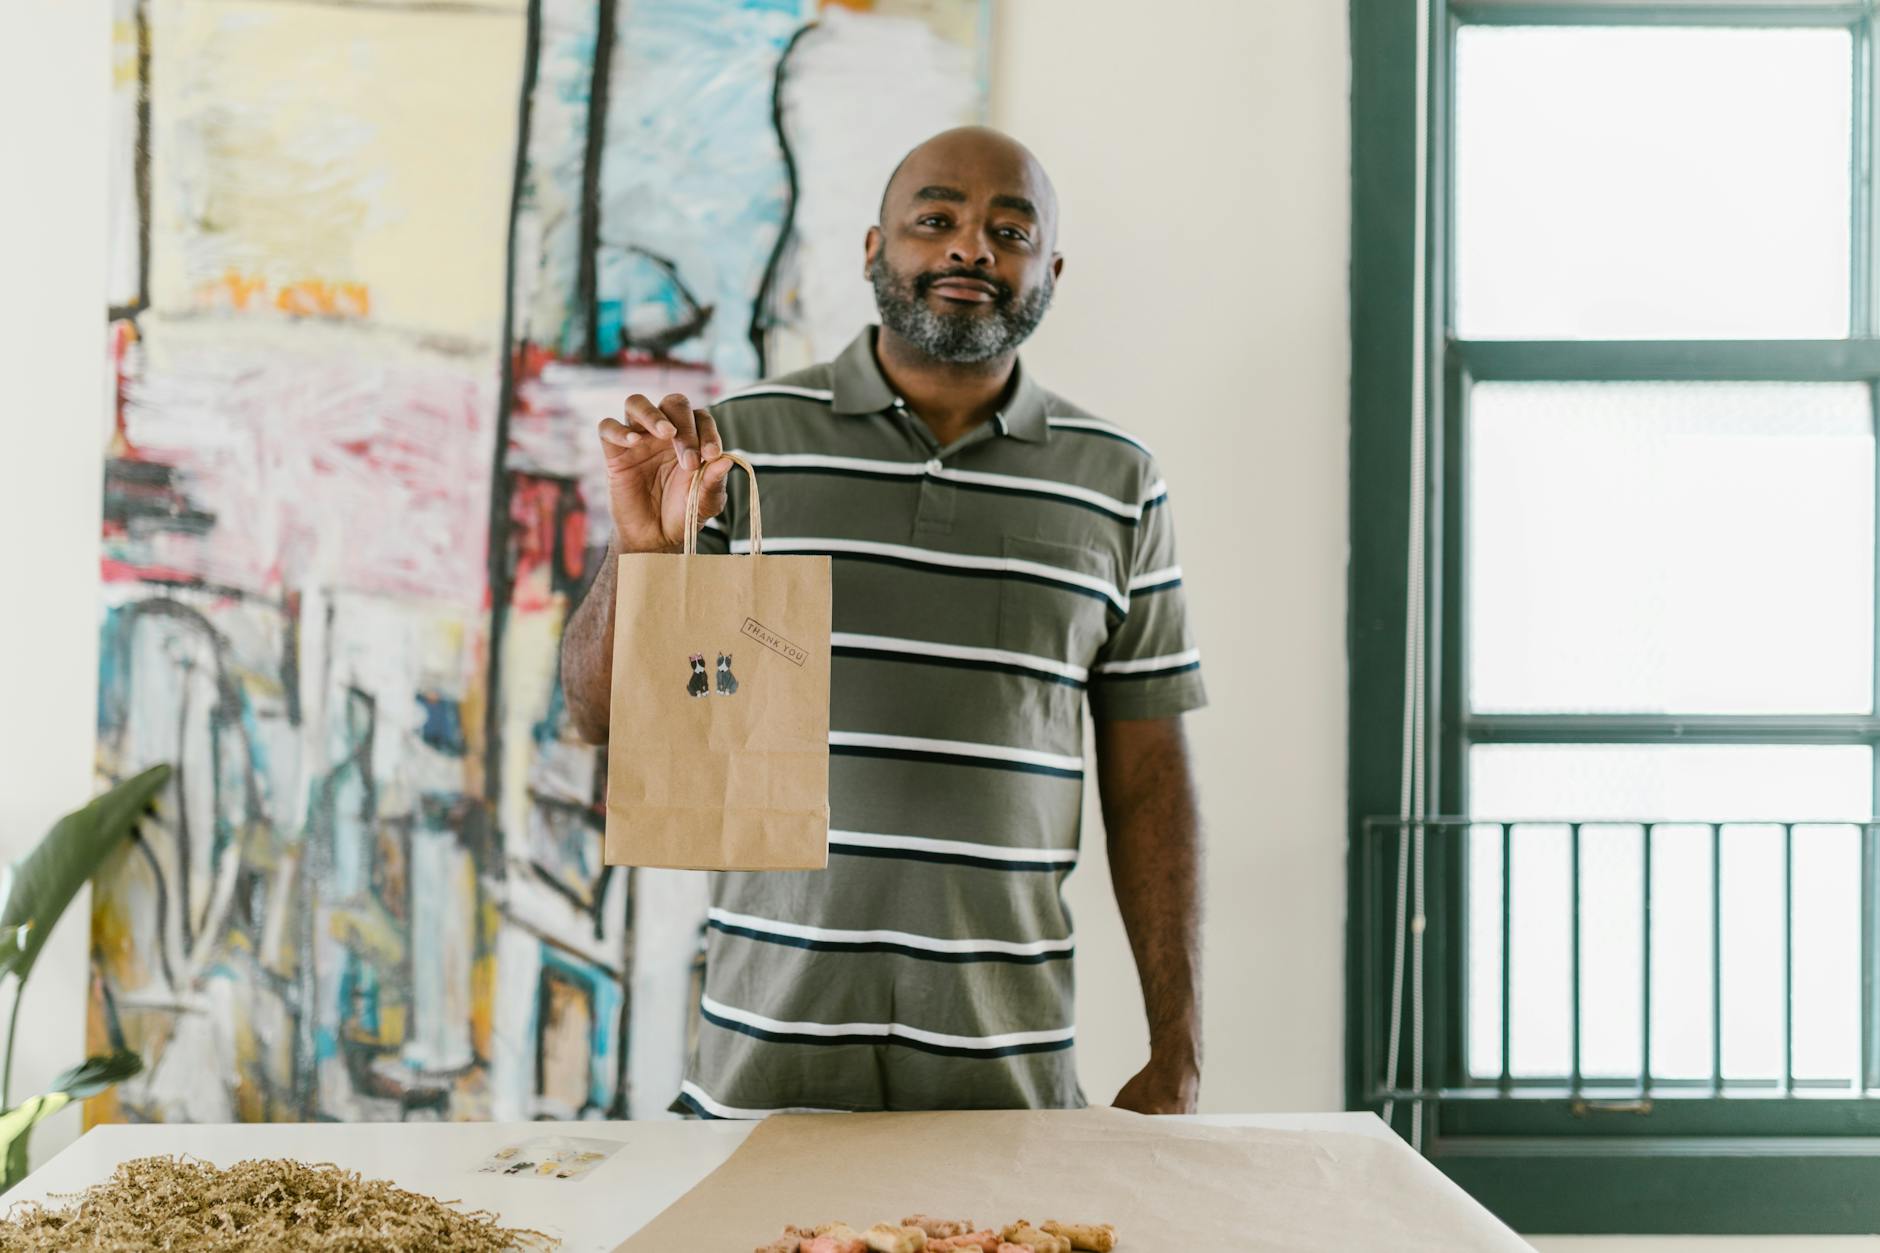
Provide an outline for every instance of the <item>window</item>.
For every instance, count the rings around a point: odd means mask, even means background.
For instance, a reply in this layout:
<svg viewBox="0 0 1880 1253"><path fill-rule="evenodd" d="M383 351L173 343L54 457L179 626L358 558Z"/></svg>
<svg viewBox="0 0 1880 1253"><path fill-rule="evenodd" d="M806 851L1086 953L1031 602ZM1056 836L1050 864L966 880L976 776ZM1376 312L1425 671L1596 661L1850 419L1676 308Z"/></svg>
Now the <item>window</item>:
<svg viewBox="0 0 1880 1253"><path fill-rule="evenodd" d="M1354 192L1351 795L1347 1093L1351 1107L1383 1110L1441 1168L1523 1232L1860 1232L1880 1230L1875 1140L1880 1133L1880 668L1876 668L1876 397L1880 395L1880 286L1874 172L1880 161L1877 1L1352 0Z"/></svg>

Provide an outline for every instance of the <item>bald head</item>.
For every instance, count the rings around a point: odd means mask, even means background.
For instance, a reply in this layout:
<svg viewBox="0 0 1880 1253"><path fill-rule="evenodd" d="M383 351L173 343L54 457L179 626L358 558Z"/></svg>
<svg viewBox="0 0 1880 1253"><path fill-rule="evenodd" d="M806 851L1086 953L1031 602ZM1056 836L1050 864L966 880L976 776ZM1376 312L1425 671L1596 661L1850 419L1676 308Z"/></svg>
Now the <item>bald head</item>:
<svg viewBox="0 0 1880 1253"><path fill-rule="evenodd" d="M962 203L970 197L985 198L990 206L1030 216L1046 249L1055 248L1058 214L1056 191L1040 162L1024 145L1002 132L987 127L969 126L941 132L911 150L897 165L884 188L878 217L885 224L893 213L913 202L929 201Z"/></svg>

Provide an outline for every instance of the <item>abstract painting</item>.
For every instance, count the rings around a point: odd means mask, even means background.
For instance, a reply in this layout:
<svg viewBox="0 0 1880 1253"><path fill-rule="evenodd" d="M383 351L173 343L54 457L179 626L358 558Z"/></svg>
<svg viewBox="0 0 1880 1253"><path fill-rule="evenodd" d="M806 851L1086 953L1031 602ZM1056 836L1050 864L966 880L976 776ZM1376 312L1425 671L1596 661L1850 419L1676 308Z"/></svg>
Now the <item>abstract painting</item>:
<svg viewBox="0 0 1880 1253"><path fill-rule="evenodd" d="M140 1051L146 1072L93 1103L92 1120L370 1120L659 1117L677 1091L700 973L703 887L697 876L602 865L604 755L572 734L557 681L559 635L609 537L594 429L631 391L713 398L763 375L831 356L874 314L859 249L891 165L926 134L984 115L990 0L115 0L109 402L99 424L105 447L98 763L105 780L172 761L175 795L94 892L90 1043Z"/></svg>

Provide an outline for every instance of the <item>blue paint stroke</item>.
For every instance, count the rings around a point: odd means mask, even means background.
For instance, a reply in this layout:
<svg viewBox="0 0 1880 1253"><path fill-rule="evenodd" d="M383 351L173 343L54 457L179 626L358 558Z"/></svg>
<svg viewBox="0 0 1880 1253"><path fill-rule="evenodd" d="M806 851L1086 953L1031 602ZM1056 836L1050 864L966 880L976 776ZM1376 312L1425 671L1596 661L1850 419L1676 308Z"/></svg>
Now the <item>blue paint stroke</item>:
<svg viewBox="0 0 1880 1253"><path fill-rule="evenodd" d="M618 1026L622 1001L622 990L611 974L597 967L577 960L563 952L544 945L541 950L542 965L588 990L591 1012L589 1101L596 1109L607 1110L612 1101L617 1070ZM538 1033L546 1024L536 1023L534 1028Z"/></svg>
<svg viewBox="0 0 1880 1253"><path fill-rule="evenodd" d="M614 58L601 184L601 246L597 262L599 297L619 304L625 333L642 338L671 326L688 304L671 275L645 260L647 252L670 262L694 300L715 310L703 333L674 347L672 357L709 366L730 386L752 379L758 365L748 334L753 300L783 219L787 186L781 154L772 124L770 94L776 63L805 15L802 0L638 0L624 9Z"/></svg>
<svg viewBox="0 0 1880 1253"><path fill-rule="evenodd" d="M466 756L468 751L461 714L461 705L457 700L429 692L421 692L415 697L425 714L420 733L422 740L432 748L448 756L460 758Z"/></svg>

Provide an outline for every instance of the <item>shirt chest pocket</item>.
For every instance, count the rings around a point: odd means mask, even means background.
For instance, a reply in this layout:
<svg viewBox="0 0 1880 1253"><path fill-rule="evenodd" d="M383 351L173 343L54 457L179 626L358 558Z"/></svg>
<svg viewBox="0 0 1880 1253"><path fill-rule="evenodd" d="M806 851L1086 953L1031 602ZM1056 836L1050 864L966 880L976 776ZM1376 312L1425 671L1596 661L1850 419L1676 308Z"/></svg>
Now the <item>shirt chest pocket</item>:
<svg viewBox="0 0 1880 1253"><path fill-rule="evenodd" d="M1113 601L1119 595L1115 560L1107 551L1097 548L1007 535L1002 544L1007 567L1001 586L997 646L1005 650L1088 668L1120 614Z"/></svg>

